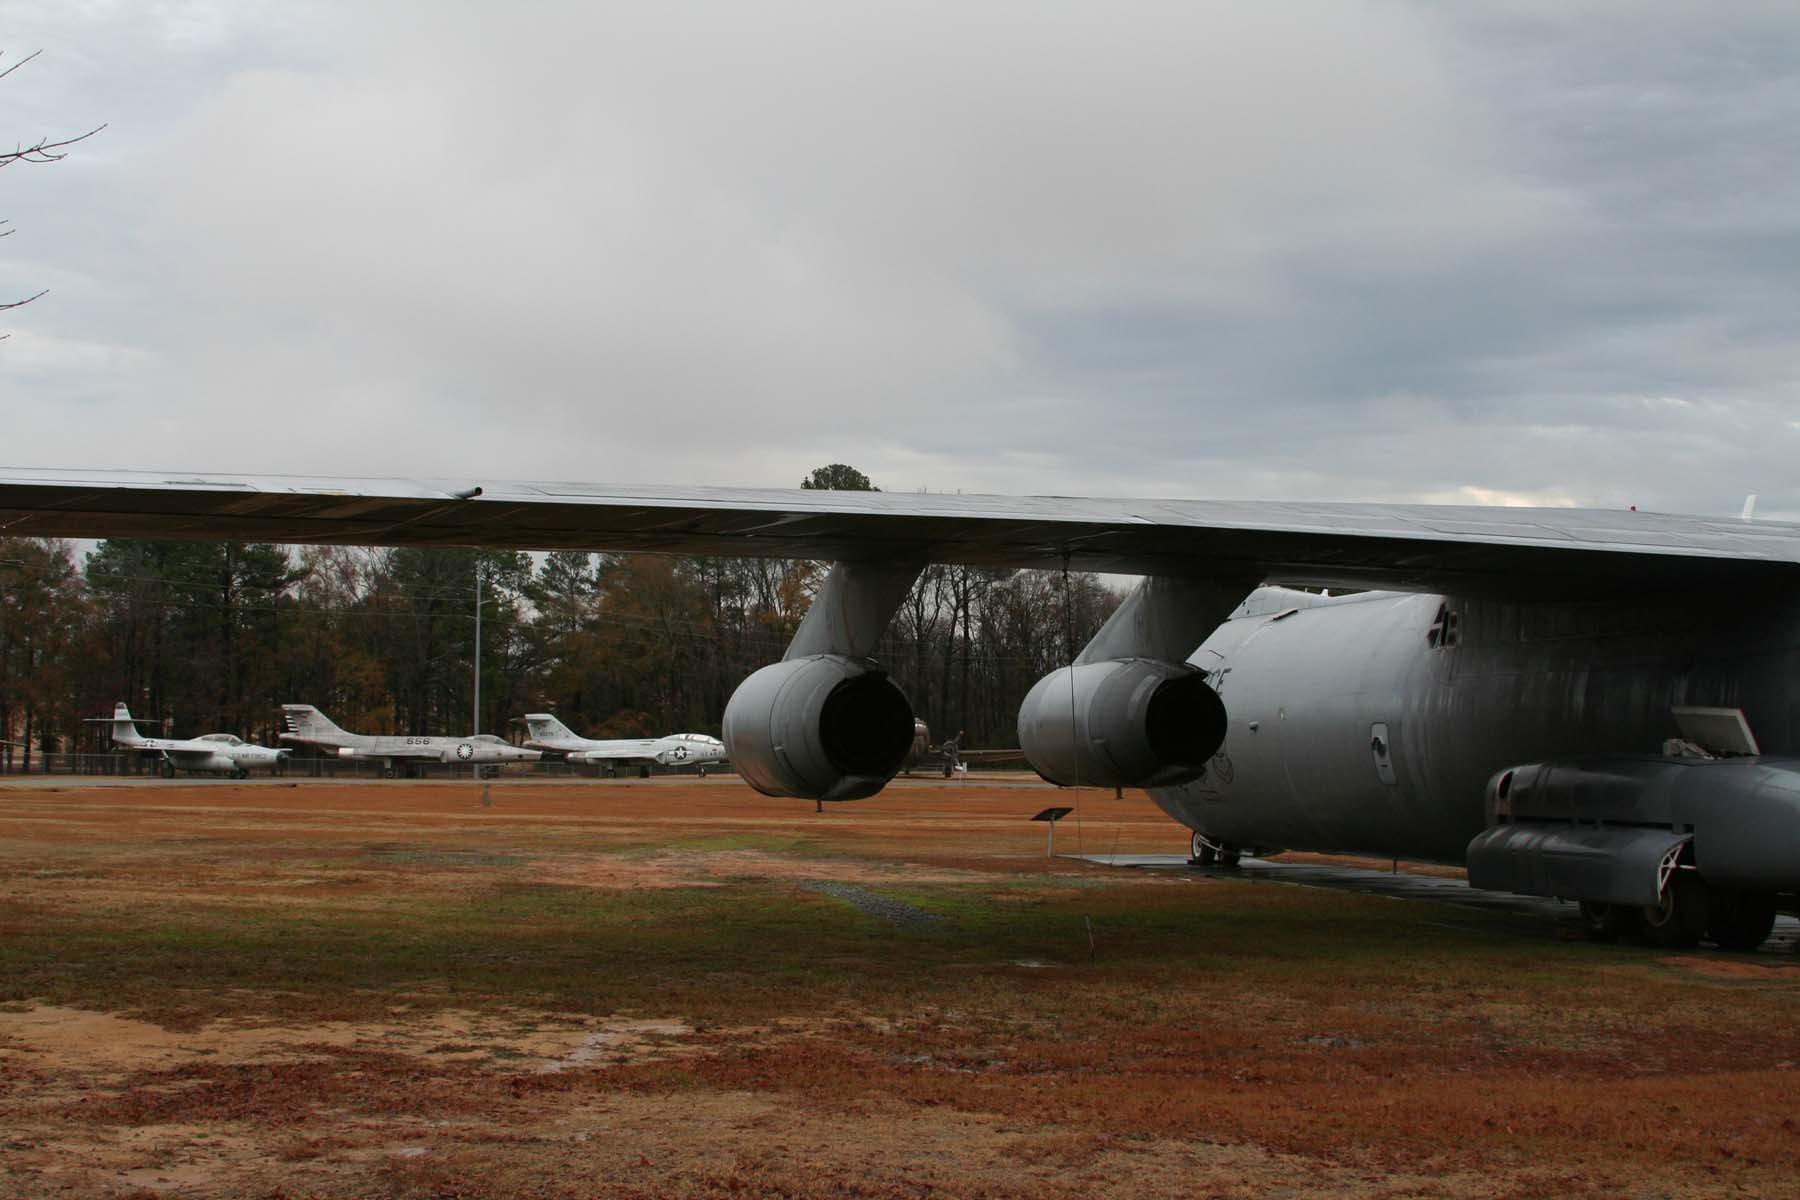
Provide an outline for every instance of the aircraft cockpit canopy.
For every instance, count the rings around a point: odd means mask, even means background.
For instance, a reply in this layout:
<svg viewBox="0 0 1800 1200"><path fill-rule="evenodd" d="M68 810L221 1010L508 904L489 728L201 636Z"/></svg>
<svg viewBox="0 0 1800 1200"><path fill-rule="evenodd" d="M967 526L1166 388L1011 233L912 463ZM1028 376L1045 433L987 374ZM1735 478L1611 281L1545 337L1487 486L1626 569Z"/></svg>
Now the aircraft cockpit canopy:
<svg viewBox="0 0 1800 1200"><path fill-rule="evenodd" d="M228 745L240 745L244 744L240 738L234 735L223 733L213 733L200 736L195 740L221 743Z"/></svg>

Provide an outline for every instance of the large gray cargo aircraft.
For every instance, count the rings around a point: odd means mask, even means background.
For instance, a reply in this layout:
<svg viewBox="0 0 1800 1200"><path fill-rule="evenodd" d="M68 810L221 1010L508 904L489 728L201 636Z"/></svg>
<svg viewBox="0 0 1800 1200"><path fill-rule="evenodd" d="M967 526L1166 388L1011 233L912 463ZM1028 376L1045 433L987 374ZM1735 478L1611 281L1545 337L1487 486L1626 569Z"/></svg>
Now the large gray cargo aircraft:
<svg viewBox="0 0 1800 1200"><path fill-rule="evenodd" d="M1043 678L1020 707L1020 744L1038 773L1059 784L1142 787L1193 834L1195 857L1230 862L1244 852L1284 848L1369 853L1466 864L1474 885L1576 900L1596 933L1630 932L1673 946L1709 936L1724 947L1751 948L1765 940L1777 911L1800 903L1800 525L1596 510L1020 498L872 493L166 475L150 472L0 470L0 529L16 535L109 536L808 557L835 563L782 661L751 674L730 698L723 725L729 756L747 781L769 795L848 801L877 793L903 765L913 741L912 707L872 657L882 631L925 562L1093 570L1146 577L1071 664ZM1289 588L1373 589L1335 598Z"/></svg>

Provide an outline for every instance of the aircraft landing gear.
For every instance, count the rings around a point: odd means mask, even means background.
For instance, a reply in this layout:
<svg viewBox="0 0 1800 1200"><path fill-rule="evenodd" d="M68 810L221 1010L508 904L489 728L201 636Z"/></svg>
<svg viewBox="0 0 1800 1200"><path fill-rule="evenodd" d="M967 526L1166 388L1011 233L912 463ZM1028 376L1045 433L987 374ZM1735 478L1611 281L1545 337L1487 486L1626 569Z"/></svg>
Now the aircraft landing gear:
<svg viewBox="0 0 1800 1200"><path fill-rule="evenodd" d="M390 780L396 778L396 769L391 765L384 765L381 770L381 778Z"/></svg>
<svg viewBox="0 0 1800 1200"><path fill-rule="evenodd" d="M1714 890L1708 898L1707 909L1706 935L1724 950L1751 951L1762 945L1772 930L1776 914L1774 897L1762 894Z"/></svg>
<svg viewBox="0 0 1800 1200"><path fill-rule="evenodd" d="M159 763L157 769L159 776L165 779L173 779L176 774L176 770L172 762L165 759Z"/></svg>
<svg viewBox="0 0 1800 1200"><path fill-rule="evenodd" d="M1579 905L1580 917L1584 931L1591 939L1598 941L1611 941L1631 933L1635 926L1636 911L1623 906L1593 901L1582 901Z"/></svg>
<svg viewBox="0 0 1800 1200"><path fill-rule="evenodd" d="M1698 943L1707 930L1707 895L1704 883L1690 871L1674 874L1665 886L1661 904L1640 908L1639 916L1646 940L1659 947L1673 949L1690 948Z"/></svg>
<svg viewBox="0 0 1800 1200"><path fill-rule="evenodd" d="M248 769L242 767L237 767L231 772L231 778L239 780L247 779L249 775Z"/></svg>
<svg viewBox="0 0 1800 1200"><path fill-rule="evenodd" d="M1772 930L1776 915L1775 897L1764 894L1710 889L1691 873L1671 878L1660 906L1635 907L1583 900L1579 905L1581 925L1589 937L1599 942L1631 937L1660 948L1681 949L1694 947L1704 936L1722 949L1739 952L1753 951L1764 943Z"/></svg>
<svg viewBox="0 0 1800 1200"><path fill-rule="evenodd" d="M1189 864L1204 867L1216 866L1231 869L1238 867L1242 852L1237 847L1227 844L1213 842L1197 831L1191 836Z"/></svg>

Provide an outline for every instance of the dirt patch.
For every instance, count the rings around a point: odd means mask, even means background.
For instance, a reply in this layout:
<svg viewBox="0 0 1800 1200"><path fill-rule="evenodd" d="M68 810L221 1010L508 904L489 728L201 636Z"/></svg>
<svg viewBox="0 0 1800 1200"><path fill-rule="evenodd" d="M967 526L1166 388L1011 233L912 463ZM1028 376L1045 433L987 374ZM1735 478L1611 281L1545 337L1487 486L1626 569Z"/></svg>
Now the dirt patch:
<svg viewBox="0 0 1800 1200"><path fill-rule="evenodd" d="M0 839L0 1195L579 1196L1558 1196L1779 1194L1800 1170L1800 1037L1793 963L1514 937L1502 918L1314 889L1148 877L1047 857L1033 814L1059 796L1037 787L917 783L823 813L728 784L496 784L488 807L472 787L409 784L7 789ZM1139 795L1083 794L1086 841L1125 854L1181 853L1188 838ZM945 917L896 927L859 901Z"/></svg>
<svg viewBox="0 0 1800 1200"><path fill-rule="evenodd" d="M930 867L918 864L867 862L791 856L755 849L732 850L680 850L637 858L616 857L572 859L540 864L532 874L539 882L609 889L627 890L644 888L715 887L728 882L751 880L826 880L849 883L969 883L985 878L980 872Z"/></svg>
<svg viewBox="0 0 1800 1200"><path fill-rule="evenodd" d="M1729 981L1770 983L1787 982L1800 984L1800 965L1786 965L1749 961L1734 957L1679 956L1659 959L1662 964L1680 967L1707 977Z"/></svg>
<svg viewBox="0 0 1800 1200"><path fill-rule="evenodd" d="M73 1075L91 1079L158 1071L200 1061L225 1065L286 1059L328 1049L381 1051L433 1060L496 1063L511 1069L554 1071L585 1062L623 1063L661 1056L666 1046L695 1032L682 1021L592 1017L519 1011L436 1010L372 1021L330 1021L293 1025L267 1022L215 1021L191 1030L173 1031L153 1023L105 1013L47 1006L0 1012L0 1061L43 1077Z"/></svg>

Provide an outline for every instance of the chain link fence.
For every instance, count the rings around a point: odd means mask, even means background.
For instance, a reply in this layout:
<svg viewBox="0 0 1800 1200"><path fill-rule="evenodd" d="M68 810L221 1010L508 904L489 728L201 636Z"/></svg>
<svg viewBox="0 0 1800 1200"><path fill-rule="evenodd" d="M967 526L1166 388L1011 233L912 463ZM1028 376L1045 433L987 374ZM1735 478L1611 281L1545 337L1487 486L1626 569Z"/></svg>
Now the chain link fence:
<svg viewBox="0 0 1800 1200"><path fill-rule="evenodd" d="M23 754L0 759L0 777L104 776L151 779L158 778L162 762L153 755L118 753L55 752L31 754L28 767ZM382 763L329 757L295 756L272 772L275 777L291 779L382 779ZM601 768L558 761L541 761L533 763L495 764L481 768L484 778L559 779L599 778L606 774ZM476 766L434 763L397 764L396 774L407 779L475 779ZM695 777L701 774L701 767L651 767L648 773L653 777L678 776ZM615 769L618 778L637 777L641 774L637 764L621 764ZM704 771L707 776L732 774L728 764L708 764ZM271 775L271 771L252 771L252 779Z"/></svg>

